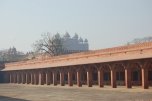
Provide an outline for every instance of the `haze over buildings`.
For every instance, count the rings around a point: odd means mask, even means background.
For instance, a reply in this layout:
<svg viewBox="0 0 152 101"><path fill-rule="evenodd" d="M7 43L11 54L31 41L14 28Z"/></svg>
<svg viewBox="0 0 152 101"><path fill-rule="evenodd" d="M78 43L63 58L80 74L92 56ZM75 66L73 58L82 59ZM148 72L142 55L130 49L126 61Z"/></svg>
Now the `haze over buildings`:
<svg viewBox="0 0 152 101"><path fill-rule="evenodd" d="M89 47L88 40L86 39L83 40L82 38L77 35L79 34L74 33L76 34L72 37L70 36L68 32L66 32L66 33L62 39L63 45L63 46L67 51L67 53L80 52L84 51L88 51L89 49Z"/></svg>

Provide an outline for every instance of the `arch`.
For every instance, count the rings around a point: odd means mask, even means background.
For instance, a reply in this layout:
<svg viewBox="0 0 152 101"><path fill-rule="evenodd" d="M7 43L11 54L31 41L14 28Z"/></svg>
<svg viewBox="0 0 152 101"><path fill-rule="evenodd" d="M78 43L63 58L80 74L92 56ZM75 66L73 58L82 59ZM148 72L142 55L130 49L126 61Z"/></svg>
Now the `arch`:
<svg viewBox="0 0 152 101"><path fill-rule="evenodd" d="M111 83L111 79L110 66L109 64L100 64L102 65L103 73L103 79L104 85L110 85Z"/></svg>
<svg viewBox="0 0 152 101"><path fill-rule="evenodd" d="M141 72L142 64L139 62L132 62L131 64L130 62L131 74L131 84L134 86L140 86L142 83L142 76Z"/></svg>
<svg viewBox="0 0 152 101"><path fill-rule="evenodd" d="M77 84L77 72L75 71L77 71L76 67L72 67L72 78L73 84Z"/></svg>
<svg viewBox="0 0 152 101"><path fill-rule="evenodd" d="M59 70L55 73L57 73L57 78L56 81L57 79L57 84L61 83L60 82L60 74Z"/></svg>
<svg viewBox="0 0 152 101"><path fill-rule="evenodd" d="M149 86L152 86L152 61L149 61L147 64L146 68L148 69L148 80Z"/></svg>
<svg viewBox="0 0 152 101"><path fill-rule="evenodd" d="M94 85L97 85L98 83L98 67L95 65L93 65L92 68L92 80Z"/></svg>
<svg viewBox="0 0 152 101"><path fill-rule="evenodd" d="M88 84L87 83L87 71L85 67L87 66L83 66L81 71L82 75L81 78L83 86L84 85Z"/></svg>
<svg viewBox="0 0 152 101"><path fill-rule="evenodd" d="M114 68L116 71L116 84L120 86L125 85L125 67L123 63L116 63L114 64Z"/></svg>

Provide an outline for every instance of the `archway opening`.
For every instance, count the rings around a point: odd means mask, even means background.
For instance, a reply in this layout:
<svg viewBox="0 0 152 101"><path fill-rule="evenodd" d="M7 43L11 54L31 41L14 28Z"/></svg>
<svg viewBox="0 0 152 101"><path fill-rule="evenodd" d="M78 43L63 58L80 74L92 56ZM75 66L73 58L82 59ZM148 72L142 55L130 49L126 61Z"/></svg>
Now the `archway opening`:
<svg viewBox="0 0 152 101"><path fill-rule="evenodd" d="M148 80L149 86L152 86L152 62L148 67Z"/></svg>
<svg viewBox="0 0 152 101"><path fill-rule="evenodd" d="M81 75L82 84L85 85L87 84L87 73L85 69L82 69L82 77Z"/></svg>
<svg viewBox="0 0 152 101"><path fill-rule="evenodd" d="M117 64L115 65L116 73L116 84L120 86L124 86L125 84L125 70L123 64Z"/></svg>
<svg viewBox="0 0 152 101"><path fill-rule="evenodd" d="M110 85L111 83L111 78L110 67L108 65L104 65L103 68L103 73L104 77L103 75L104 85Z"/></svg>
<svg viewBox="0 0 152 101"><path fill-rule="evenodd" d="M142 84L141 71L141 66L140 68L139 64L136 63L132 65L132 71L131 75L132 85L137 86L143 85Z"/></svg>
<svg viewBox="0 0 152 101"><path fill-rule="evenodd" d="M92 70L92 76L93 84L96 85L98 84L98 72L97 68L93 67Z"/></svg>

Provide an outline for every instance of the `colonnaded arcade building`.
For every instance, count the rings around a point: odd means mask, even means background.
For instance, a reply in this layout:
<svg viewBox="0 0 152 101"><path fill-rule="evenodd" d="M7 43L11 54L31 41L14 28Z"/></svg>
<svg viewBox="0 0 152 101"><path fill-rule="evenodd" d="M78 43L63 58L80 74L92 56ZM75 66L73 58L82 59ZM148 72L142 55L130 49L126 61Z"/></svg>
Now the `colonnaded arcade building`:
<svg viewBox="0 0 152 101"><path fill-rule="evenodd" d="M116 47L98 50L78 53L71 54L67 55L57 56L49 58L35 59L27 61L24 61L12 63L7 63L3 65L1 65L1 72L0 70L1 75L1 79L3 79L3 83L23 84L42 85L54 85L54 86L58 85L65 86L63 85L67 84L70 86L76 85L79 87L86 85L91 88L93 85L97 85L100 87L104 87L104 85L109 85L113 88L117 88L117 86L125 86L128 88L132 88L132 86L140 86L144 88L144 89L148 89L152 84L152 42L145 42L147 43L136 44Z"/></svg>

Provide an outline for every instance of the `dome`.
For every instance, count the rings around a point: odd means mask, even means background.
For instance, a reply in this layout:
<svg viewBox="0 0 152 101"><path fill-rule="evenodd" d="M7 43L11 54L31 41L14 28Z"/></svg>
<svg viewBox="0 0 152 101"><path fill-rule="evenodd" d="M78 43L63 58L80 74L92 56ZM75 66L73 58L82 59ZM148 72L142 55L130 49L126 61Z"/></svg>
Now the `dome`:
<svg viewBox="0 0 152 101"><path fill-rule="evenodd" d="M76 32L75 35L73 37L74 39L78 39L78 34Z"/></svg>
<svg viewBox="0 0 152 101"><path fill-rule="evenodd" d="M70 36L68 32L66 32L64 36L66 38L70 38Z"/></svg>
<svg viewBox="0 0 152 101"><path fill-rule="evenodd" d="M79 41L79 42L83 43L83 40L80 36Z"/></svg>
<svg viewBox="0 0 152 101"><path fill-rule="evenodd" d="M56 33L55 36L56 38L60 38L60 34L58 33Z"/></svg>
<svg viewBox="0 0 152 101"><path fill-rule="evenodd" d="M86 39L83 41L86 43L88 43L88 40Z"/></svg>

